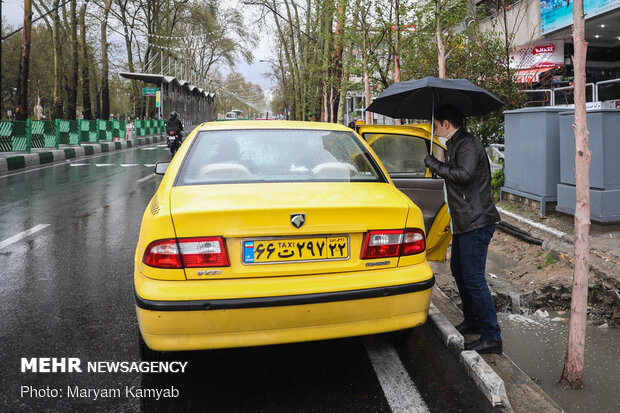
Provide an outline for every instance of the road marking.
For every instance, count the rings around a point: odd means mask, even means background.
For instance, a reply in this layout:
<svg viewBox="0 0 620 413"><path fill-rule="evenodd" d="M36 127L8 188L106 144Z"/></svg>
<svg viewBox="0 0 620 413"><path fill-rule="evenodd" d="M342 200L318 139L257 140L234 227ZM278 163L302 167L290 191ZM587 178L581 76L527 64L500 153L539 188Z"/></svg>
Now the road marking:
<svg viewBox="0 0 620 413"><path fill-rule="evenodd" d="M167 149L167 144L161 144L156 146L161 147L163 147L161 148L166 147Z"/></svg>
<svg viewBox="0 0 620 413"><path fill-rule="evenodd" d="M1 242L0 243L0 249L4 248L23 239L28 236L33 234L50 226L50 224L40 224L30 229L13 236Z"/></svg>
<svg viewBox="0 0 620 413"><path fill-rule="evenodd" d="M121 167L127 167L136 166L139 164L120 164Z"/></svg>
<svg viewBox="0 0 620 413"><path fill-rule="evenodd" d="M364 340L365 346L379 381L392 412L399 412L429 413L430 411L421 396L402 363L394 347L373 337L369 337Z"/></svg>
<svg viewBox="0 0 620 413"><path fill-rule="evenodd" d="M91 164L83 163L70 163L71 168L72 167L77 166L88 166Z"/></svg>
<svg viewBox="0 0 620 413"><path fill-rule="evenodd" d="M144 166L149 167L153 167L156 165L154 164L144 164Z"/></svg>
<svg viewBox="0 0 620 413"><path fill-rule="evenodd" d="M136 181L140 183L152 178L157 175L153 173L153 174L148 175Z"/></svg>
<svg viewBox="0 0 620 413"><path fill-rule="evenodd" d="M0 179L29 173L41 170L48 169L60 166L67 165L67 159L62 161L57 161L50 165L34 168L27 168L27 169L12 173L0 173ZM80 159L87 158L90 160L102 157L110 156L112 154L117 154L140 149L140 148L134 146L134 147L117 150L113 152L107 152L96 155L89 155L81 156L75 159ZM151 149L156 149L155 147Z"/></svg>
<svg viewBox="0 0 620 413"><path fill-rule="evenodd" d="M144 147L146 148L141 148L141 150L155 150L158 148L156 147Z"/></svg>
<svg viewBox="0 0 620 413"><path fill-rule="evenodd" d="M94 164L98 167L111 166L116 165L114 164Z"/></svg>

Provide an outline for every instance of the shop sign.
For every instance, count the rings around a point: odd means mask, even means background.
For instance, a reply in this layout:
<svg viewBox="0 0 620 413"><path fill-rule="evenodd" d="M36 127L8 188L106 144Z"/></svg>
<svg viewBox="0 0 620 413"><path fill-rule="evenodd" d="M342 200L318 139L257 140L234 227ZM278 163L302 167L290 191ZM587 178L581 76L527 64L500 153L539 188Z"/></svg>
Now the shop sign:
<svg viewBox="0 0 620 413"><path fill-rule="evenodd" d="M563 40L553 41L539 42L523 46L516 49L510 56L510 68L517 70L537 68L552 68L564 65L564 44Z"/></svg>
<svg viewBox="0 0 620 413"><path fill-rule="evenodd" d="M541 30L541 34L544 35L563 28L572 25L573 7L573 2L565 0L540 0ZM588 0L584 2L584 11L587 20L593 17L620 7L620 0Z"/></svg>

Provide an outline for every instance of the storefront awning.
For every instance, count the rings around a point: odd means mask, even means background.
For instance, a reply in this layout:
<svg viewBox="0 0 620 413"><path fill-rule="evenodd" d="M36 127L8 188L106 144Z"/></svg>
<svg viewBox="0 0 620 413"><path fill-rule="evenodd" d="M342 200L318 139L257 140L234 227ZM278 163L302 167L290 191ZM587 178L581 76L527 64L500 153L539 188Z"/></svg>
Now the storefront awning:
<svg viewBox="0 0 620 413"><path fill-rule="evenodd" d="M515 74L515 81L518 83L538 83L540 80L540 75L545 72L556 69L557 65L552 67L534 68L517 70Z"/></svg>

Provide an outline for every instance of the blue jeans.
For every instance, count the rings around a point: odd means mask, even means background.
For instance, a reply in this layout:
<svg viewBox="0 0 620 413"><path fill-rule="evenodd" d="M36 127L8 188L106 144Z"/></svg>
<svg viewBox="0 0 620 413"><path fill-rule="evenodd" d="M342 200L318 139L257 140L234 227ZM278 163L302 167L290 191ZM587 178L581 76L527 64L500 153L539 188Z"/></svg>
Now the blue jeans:
<svg viewBox="0 0 620 413"><path fill-rule="evenodd" d="M454 235L452 242L451 257L450 263L452 273L458 287L462 303L464 319L464 324L472 326L478 326L481 332L481 339L491 341L501 340L501 331L497 321L496 310L485 277L485 268L489 243L495 230L495 224L465 233Z"/></svg>

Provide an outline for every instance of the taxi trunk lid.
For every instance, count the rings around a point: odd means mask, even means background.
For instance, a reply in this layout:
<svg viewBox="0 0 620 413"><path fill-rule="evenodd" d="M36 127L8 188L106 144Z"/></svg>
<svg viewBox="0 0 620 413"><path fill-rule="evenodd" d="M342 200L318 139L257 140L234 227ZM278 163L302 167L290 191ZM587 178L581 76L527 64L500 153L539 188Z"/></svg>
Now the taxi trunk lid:
<svg viewBox="0 0 620 413"><path fill-rule="evenodd" d="M214 269L186 268L186 278L191 279L236 278L278 276L354 271L377 267L367 266L369 260L360 260L363 237L366 231L374 229L404 229L407 221L410 205L402 193L389 184L383 183L277 183L179 186L172 189L170 203L176 238L223 237L231 266ZM386 268L398 265L398 258L378 260Z"/></svg>

